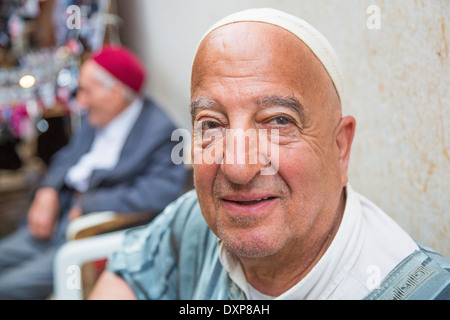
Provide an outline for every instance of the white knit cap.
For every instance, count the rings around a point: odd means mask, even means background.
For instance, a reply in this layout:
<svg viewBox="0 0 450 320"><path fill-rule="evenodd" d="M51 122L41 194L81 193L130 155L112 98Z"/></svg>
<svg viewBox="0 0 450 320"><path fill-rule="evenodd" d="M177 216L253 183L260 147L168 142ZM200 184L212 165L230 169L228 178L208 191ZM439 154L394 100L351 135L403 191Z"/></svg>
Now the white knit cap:
<svg viewBox="0 0 450 320"><path fill-rule="evenodd" d="M200 42L210 33L217 28L233 23L240 22L262 22L278 26L290 32L296 36L308 46L325 68L334 84L338 95L342 101L344 90L344 81L338 57L334 49L327 39L315 28L305 21L297 17L275 9L269 8L260 8L256 9L249 9L232 14L222 19L213 25L203 36Z"/></svg>

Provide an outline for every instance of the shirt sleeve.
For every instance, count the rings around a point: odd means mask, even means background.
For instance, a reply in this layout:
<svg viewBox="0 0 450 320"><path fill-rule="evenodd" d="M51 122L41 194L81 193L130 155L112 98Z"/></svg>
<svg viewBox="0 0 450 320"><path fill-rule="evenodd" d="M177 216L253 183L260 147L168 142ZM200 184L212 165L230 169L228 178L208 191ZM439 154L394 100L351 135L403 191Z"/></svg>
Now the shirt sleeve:
<svg viewBox="0 0 450 320"><path fill-rule="evenodd" d="M141 227L130 229L127 233L120 249L111 255L108 261L107 270L120 276L128 283L136 295L138 299L153 300L173 300L178 299L178 285L177 250L178 245L173 243L175 238L172 233L177 232L173 227L175 220L183 219L181 216L186 213L189 206L186 206L189 202L196 201L195 191L191 191L181 197L172 203L158 216L149 225Z"/></svg>

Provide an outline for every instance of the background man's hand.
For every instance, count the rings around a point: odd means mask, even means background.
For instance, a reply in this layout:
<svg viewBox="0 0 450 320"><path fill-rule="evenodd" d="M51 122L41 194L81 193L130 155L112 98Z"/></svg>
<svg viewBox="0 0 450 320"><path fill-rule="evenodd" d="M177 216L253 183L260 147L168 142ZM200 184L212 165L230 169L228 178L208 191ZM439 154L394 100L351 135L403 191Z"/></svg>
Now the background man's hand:
<svg viewBox="0 0 450 320"><path fill-rule="evenodd" d="M37 191L28 213L28 226L33 236L47 241L52 235L57 224L59 208L58 192L52 188L42 188Z"/></svg>
<svg viewBox="0 0 450 320"><path fill-rule="evenodd" d="M81 207L78 205L74 205L71 209L68 217L70 222L71 222L76 219L80 217L83 213Z"/></svg>

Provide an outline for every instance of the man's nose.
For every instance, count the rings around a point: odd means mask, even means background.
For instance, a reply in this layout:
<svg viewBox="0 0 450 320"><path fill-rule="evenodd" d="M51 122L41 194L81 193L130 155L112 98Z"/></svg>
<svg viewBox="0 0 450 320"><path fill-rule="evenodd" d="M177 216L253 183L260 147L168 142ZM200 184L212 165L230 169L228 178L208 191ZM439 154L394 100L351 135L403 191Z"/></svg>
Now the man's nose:
<svg viewBox="0 0 450 320"><path fill-rule="evenodd" d="M224 153L221 165L221 170L230 182L237 184L244 185L248 183L265 168L270 164L265 154L259 149L260 142L257 134L248 134L248 132L242 135L242 132L230 130L231 131L227 131L227 136L224 142Z"/></svg>
<svg viewBox="0 0 450 320"><path fill-rule="evenodd" d="M88 104L84 94L78 93L75 100L76 102L76 106L79 110L83 110L87 109L87 106Z"/></svg>

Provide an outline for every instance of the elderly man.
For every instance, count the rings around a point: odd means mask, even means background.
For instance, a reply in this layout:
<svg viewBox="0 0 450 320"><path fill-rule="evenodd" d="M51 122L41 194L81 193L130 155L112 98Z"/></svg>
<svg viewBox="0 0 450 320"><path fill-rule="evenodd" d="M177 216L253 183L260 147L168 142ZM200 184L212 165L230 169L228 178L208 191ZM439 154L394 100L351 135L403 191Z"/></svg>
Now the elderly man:
<svg viewBox="0 0 450 320"><path fill-rule="evenodd" d="M66 228L69 222L85 213L109 210L125 213L140 212L149 212L149 217L162 211L166 205L180 195L184 186L185 167L174 165L171 159L171 151L174 146L170 137L175 127L165 113L153 102L143 95L145 72L140 61L127 49L117 46L109 46L92 55L81 67L77 97L78 103L86 108L86 116L82 120L81 128L68 145L56 154L28 212L28 223L11 236L0 242L0 299L39 299L48 297L52 289L52 264L56 251L65 240Z"/></svg>
<svg viewBox="0 0 450 320"><path fill-rule="evenodd" d="M423 299L448 298L450 280L447 261L436 254L421 248L395 223L383 211L352 189L348 183L347 172L351 145L355 130L355 118L341 115L342 80L335 55L329 43L312 27L296 17L271 9L257 9L238 13L224 19L210 29L200 43L192 68L191 109L194 125L193 154L213 155L215 161L194 161L194 180L197 191L188 193L166 208L165 213L147 227L131 231L123 243L123 248L110 258L108 270L101 278L91 298L190 299ZM258 161L250 162L251 147L245 148L244 162L235 161L237 155L233 145L238 136L227 136L232 131L265 131L270 148L257 150ZM262 170L274 167L271 174Z"/></svg>

